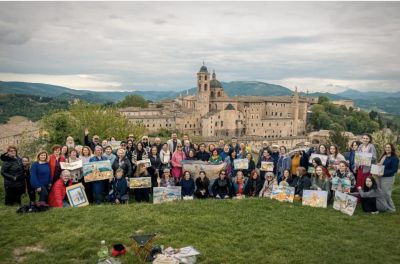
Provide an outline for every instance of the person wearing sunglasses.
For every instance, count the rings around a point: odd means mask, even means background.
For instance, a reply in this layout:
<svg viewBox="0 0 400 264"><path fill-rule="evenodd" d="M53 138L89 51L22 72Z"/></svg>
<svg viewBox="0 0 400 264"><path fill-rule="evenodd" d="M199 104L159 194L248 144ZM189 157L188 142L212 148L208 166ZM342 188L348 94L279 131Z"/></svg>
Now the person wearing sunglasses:
<svg viewBox="0 0 400 264"><path fill-rule="evenodd" d="M232 185L230 181L226 176L226 173L223 169L222 172L221 170L217 179L216 178L212 186L212 193L215 199L228 199L231 197L231 193Z"/></svg>

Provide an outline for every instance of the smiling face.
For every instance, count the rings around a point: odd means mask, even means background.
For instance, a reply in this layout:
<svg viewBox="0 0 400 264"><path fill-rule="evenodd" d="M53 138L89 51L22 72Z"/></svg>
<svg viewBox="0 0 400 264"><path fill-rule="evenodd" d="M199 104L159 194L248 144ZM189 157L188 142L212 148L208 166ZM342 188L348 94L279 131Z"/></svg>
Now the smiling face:
<svg viewBox="0 0 400 264"><path fill-rule="evenodd" d="M289 178L289 174L290 175L288 170L285 170L283 174L283 175L285 179Z"/></svg>
<svg viewBox="0 0 400 264"><path fill-rule="evenodd" d="M368 135L363 135L362 139L362 143L365 145L367 145L370 141L370 139Z"/></svg>
<svg viewBox="0 0 400 264"><path fill-rule="evenodd" d="M76 150L73 150L71 151L69 156L73 159L77 157L77 153Z"/></svg>
<svg viewBox="0 0 400 264"><path fill-rule="evenodd" d="M111 155L112 153L112 148L111 147L107 147L105 150L105 152L107 155Z"/></svg>
<svg viewBox="0 0 400 264"><path fill-rule="evenodd" d="M390 155L392 154L392 146L390 144L386 144L385 147L384 151L385 149L385 154Z"/></svg>
<svg viewBox="0 0 400 264"><path fill-rule="evenodd" d="M334 146L330 146L330 153L333 155L337 154L336 151L336 147Z"/></svg>
<svg viewBox="0 0 400 264"><path fill-rule="evenodd" d="M191 177L189 172L185 172L184 178L186 179L184 180L189 180Z"/></svg>
<svg viewBox="0 0 400 264"><path fill-rule="evenodd" d="M57 148L55 149L54 149L53 153L56 155L60 155L61 151L61 148Z"/></svg>
<svg viewBox="0 0 400 264"><path fill-rule="evenodd" d="M29 159L27 158L22 158L22 163L24 166L28 166L30 163Z"/></svg>
<svg viewBox="0 0 400 264"><path fill-rule="evenodd" d="M319 148L319 152L322 154L326 154L326 147L324 145L320 145Z"/></svg>
<svg viewBox="0 0 400 264"><path fill-rule="evenodd" d="M62 155L63 154L66 154L68 151L68 147L67 146L63 146L61 150Z"/></svg>
<svg viewBox="0 0 400 264"><path fill-rule="evenodd" d="M322 176L323 174L323 172L322 167L317 167L315 171L318 176Z"/></svg>
<svg viewBox="0 0 400 264"><path fill-rule="evenodd" d="M339 169L341 173L342 171L342 173L346 171L347 169L346 165L345 164L341 162L339 165Z"/></svg>
<svg viewBox="0 0 400 264"><path fill-rule="evenodd" d="M152 147L151 152L152 155L155 156L157 155L158 151L157 147Z"/></svg>
<svg viewBox="0 0 400 264"><path fill-rule="evenodd" d="M118 149L117 154L117 156L120 158L118 159L123 159L125 156L125 150L123 149Z"/></svg>
<svg viewBox="0 0 400 264"><path fill-rule="evenodd" d="M47 154L45 153L41 153L39 156L39 161L43 161L41 162L47 161Z"/></svg>

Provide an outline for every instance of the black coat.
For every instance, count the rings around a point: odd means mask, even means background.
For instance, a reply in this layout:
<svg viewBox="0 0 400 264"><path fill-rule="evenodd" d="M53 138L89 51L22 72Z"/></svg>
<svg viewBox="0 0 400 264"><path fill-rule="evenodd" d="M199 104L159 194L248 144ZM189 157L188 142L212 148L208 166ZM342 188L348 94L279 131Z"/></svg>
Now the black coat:
<svg viewBox="0 0 400 264"><path fill-rule="evenodd" d="M227 178L222 179L224 180L220 180L218 177L214 182L212 188L212 192L214 197L218 195L220 196L225 195L231 196L231 183L229 179Z"/></svg>
<svg viewBox="0 0 400 264"><path fill-rule="evenodd" d="M251 178L247 181L245 188L245 193L247 196L258 197L259 193L261 190L263 186L263 182L259 177L255 180Z"/></svg>
<svg viewBox="0 0 400 264"><path fill-rule="evenodd" d="M127 177L133 177L133 173L131 164L128 158L126 156L121 163L120 165L119 161L119 157L117 157L114 161L112 165L112 168L114 172L115 175L115 173L118 168L122 168L124 171L124 176Z"/></svg>
<svg viewBox="0 0 400 264"><path fill-rule="evenodd" d="M199 151L196 156L197 160L205 161L209 161L210 155L209 153L204 151L204 152Z"/></svg>
<svg viewBox="0 0 400 264"><path fill-rule="evenodd" d="M6 187L13 188L17 188L24 187L25 185L25 178L24 169L21 158L17 156L16 158L12 158L7 155L7 153L1 155L1 159L3 162L3 164L1 168L1 174L4 178L4 186Z"/></svg>
<svg viewBox="0 0 400 264"><path fill-rule="evenodd" d="M303 176L301 177L295 177L290 185L291 187L295 187L295 195L299 195L301 198L303 195L303 190L309 190L311 186L311 181L309 177L307 176Z"/></svg>

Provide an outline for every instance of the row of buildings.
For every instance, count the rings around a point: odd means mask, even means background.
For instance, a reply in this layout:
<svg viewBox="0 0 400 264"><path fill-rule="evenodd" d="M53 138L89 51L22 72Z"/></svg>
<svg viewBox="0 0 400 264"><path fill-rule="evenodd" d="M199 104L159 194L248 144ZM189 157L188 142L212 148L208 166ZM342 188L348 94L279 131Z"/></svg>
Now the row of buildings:
<svg viewBox="0 0 400 264"><path fill-rule="evenodd" d="M152 104L147 108L139 108L131 107L119 109L121 113L128 117L130 122L143 124L151 132L156 132L160 129L175 129L191 135L207 138L229 138L233 136L257 139L268 139L272 140L306 138L307 111L310 101L304 97L300 97L296 87L292 96L245 96L229 97L225 92L220 81L217 80L215 71L211 75L207 68L204 64L197 73L196 78L197 94L182 96L172 100L165 100L156 104Z"/></svg>

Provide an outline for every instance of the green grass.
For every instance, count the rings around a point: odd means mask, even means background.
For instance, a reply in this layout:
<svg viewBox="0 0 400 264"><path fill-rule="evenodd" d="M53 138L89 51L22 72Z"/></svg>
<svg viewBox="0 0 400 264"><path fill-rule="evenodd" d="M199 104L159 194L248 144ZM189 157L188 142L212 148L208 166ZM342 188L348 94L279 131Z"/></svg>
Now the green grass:
<svg viewBox="0 0 400 264"><path fill-rule="evenodd" d="M198 263L364 263L400 263L400 249L399 245L400 231L400 213L371 215L363 213L359 207L352 218L330 208L327 209L304 207L297 203L291 204L263 199L217 201L213 200L196 200L157 205L149 204L132 204L120 206L106 205L77 208L53 209L44 213L19 215L15 213L16 207L0 206L0 263L17 263L15 249L23 250L30 246L42 247L42 252L20 253L25 258L19 263L95 263L97 259L96 255L101 240L105 239L109 246L116 243L130 244L129 236L137 230L158 233L155 244L167 246L180 247L191 245L201 252ZM393 197L396 205L400 209L400 178L397 176ZM122 263L141 263L130 250L125 257L121 258Z"/></svg>

